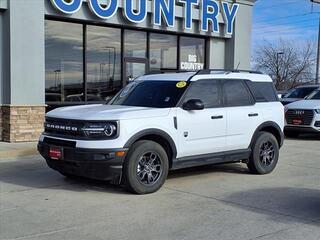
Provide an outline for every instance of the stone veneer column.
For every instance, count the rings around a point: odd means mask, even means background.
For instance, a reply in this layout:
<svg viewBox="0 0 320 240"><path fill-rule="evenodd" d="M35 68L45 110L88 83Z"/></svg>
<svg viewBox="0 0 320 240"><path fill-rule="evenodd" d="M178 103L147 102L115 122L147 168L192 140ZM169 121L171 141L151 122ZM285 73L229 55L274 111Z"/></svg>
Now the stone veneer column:
<svg viewBox="0 0 320 240"><path fill-rule="evenodd" d="M2 140L8 142L37 141L43 129L45 110L45 35L44 27L45 27L44 17L45 13L43 0L30 0L26 1L16 0L10 0L6 10L1 11L2 30L0 33L3 48L0 50L1 54L3 83L0 87L0 103L2 107Z"/></svg>
<svg viewBox="0 0 320 240"><path fill-rule="evenodd" d="M2 108L2 120L3 132L2 137L3 141L10 142L14 142L37 141L39 137L43 130L43 126L45 113L45 106L25 106L3 105Z"/></svg>

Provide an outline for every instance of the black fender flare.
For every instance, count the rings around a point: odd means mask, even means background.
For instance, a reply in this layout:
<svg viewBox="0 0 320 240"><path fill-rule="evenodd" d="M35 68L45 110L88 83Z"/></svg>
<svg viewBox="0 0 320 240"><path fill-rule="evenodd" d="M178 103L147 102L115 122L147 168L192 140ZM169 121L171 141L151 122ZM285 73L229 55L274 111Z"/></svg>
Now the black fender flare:
<svg viewBox="0 0 320 240"><path fill-rule="evenodd" d="M272 121L267 121L258 126L258 127L255 132L253 136L250 145L251 150L255 142L260 131L265 128L267 127L271 127L275 129L279 135L280 139L276 139L279 141L279 146L282 147L284 142L284 134L279 125L276 123Z"/></svg>
<svg viewBox="0 0 320 240"><path fill-rule="evenodd" d="M177 155L177 150L176 145L174 141L170 135L164 131L159 129L151 128L153 129L146 129L139 132L135 134L125 143L124 148L128 148L129 149L133 143L134 143L139 139L145 136L150 135L157 135L162 138L166 140L169 144L172 150L172 158L175 159Z"/></svg>

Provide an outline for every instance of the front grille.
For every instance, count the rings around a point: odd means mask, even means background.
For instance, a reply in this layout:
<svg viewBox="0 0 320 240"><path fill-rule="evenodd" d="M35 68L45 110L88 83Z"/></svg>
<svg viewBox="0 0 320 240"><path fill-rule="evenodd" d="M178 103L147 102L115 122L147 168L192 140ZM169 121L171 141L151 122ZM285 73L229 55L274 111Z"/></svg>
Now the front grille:
<svg viewBox="0 0 320 240"><path fill-rule="evenodd" d="M45 127L44 125L45 130L45 134L46 133L54 135L68 136L73 137L85 137L84 133L82 130L83 126L84 128L84 123L80 121L74 120L61 119L51 118L46 118Z"/></svg>
<svg viewBox="0 0 320 240"><path fill-rule="evenodd" d="M291 109L286 112L286 120L288 124L292 125L296 125L309 126L311 125L314 118L314 111L312 110L293 109Z"/></svg>
<svg viewBox="0 0 320 240"><path fill-rule="evenodd" d="M60 147L64 147L75 148L76 146L76 142L74 141L68 141L57 139L49 138L45 137L43 142L48 144Z"/></svg>

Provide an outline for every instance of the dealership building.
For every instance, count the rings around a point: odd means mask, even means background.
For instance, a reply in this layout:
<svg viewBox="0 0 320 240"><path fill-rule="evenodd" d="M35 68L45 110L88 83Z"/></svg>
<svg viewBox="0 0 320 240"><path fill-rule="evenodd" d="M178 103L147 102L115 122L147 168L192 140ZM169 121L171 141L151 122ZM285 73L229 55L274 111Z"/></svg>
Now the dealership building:
<svg viewBox="0 0 320 240"><path fill-rule="evenodd" d="M82 0L0 0L0 141L15 142L37 140L43 129L45 111L61 106L98 103L106 102L131 80L138 76L152 72L173 72L182 70L195 71L205 68L230 69L250 69L250 59L252 15L254 0Z"/></svg>

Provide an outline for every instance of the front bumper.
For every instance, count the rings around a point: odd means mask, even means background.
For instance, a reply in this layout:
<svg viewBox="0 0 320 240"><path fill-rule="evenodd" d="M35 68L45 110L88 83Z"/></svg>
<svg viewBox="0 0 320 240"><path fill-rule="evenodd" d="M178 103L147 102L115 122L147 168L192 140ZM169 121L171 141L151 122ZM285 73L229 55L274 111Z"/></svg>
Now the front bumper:
<svg viewBox="0 0 320 240"><path fill-rule="evenodd" d="M49 167L63 174L68 175L72 175L84 177L92 179L110 181L114 183L120 183L122 174L122 169L125 156L121 157L116 156L116 152L127 152L127 149L82 149L68 146L64 146L62 144L57 145L39 141L38 145L38 149L39 153L43 156L47 163ZM62 156L61 160L56 160L52 159L49 155L49 150L53 147L58 147L60 150L61 148Z"/></svg>
<svg viewBox="0 0 320 240"><path fill-rule="evenodd" d="M316 133L320 134L320 129L318 130L310 126L294 126L288 125L286 126L285 127L285 131L290 131L299 133L303 133L318 134Z"/></svg>

